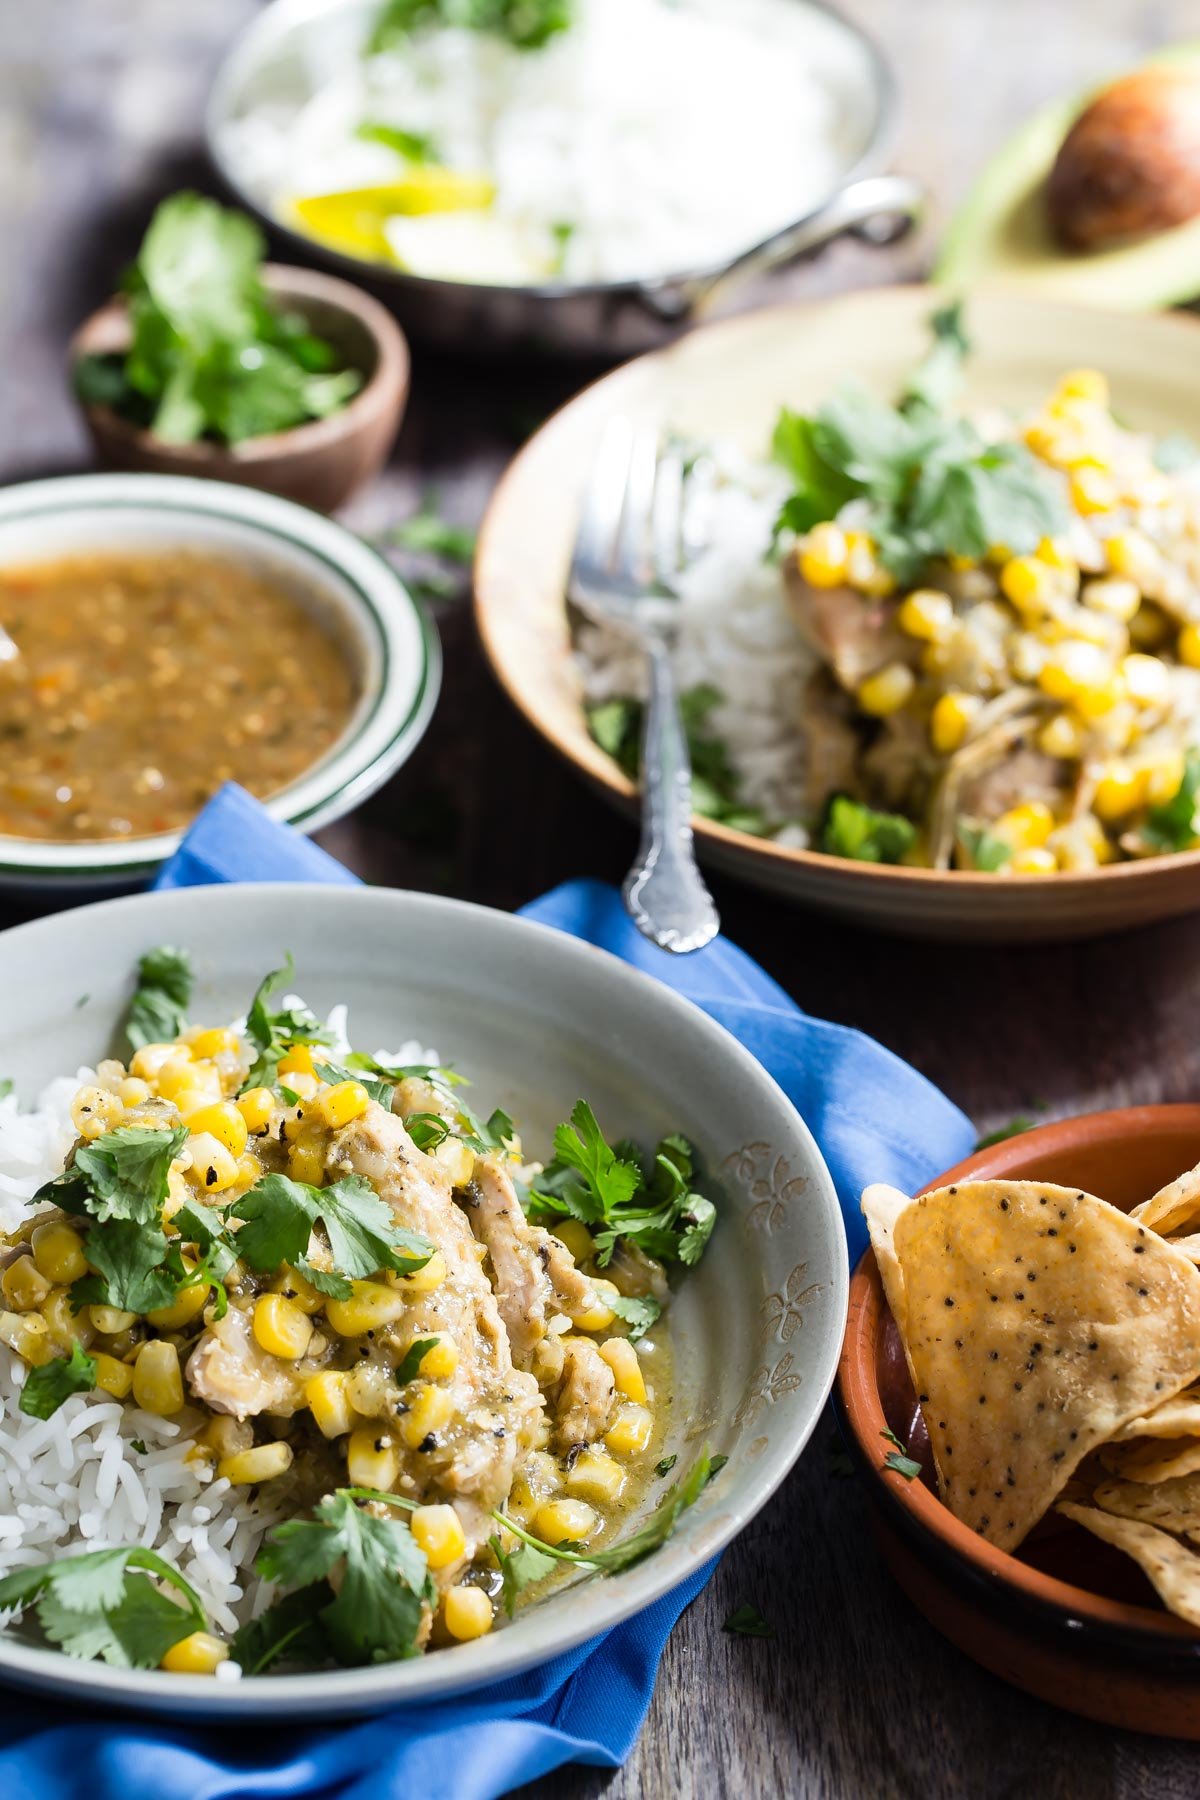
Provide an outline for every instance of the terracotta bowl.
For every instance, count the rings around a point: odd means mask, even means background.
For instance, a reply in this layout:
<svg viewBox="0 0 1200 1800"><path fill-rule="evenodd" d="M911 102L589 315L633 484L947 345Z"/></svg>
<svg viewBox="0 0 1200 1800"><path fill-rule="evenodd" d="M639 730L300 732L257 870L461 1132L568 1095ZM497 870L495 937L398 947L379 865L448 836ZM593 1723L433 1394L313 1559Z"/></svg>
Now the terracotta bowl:
<svg viewBox="0 0 1200 1800"><path fill-rule="evenodd" d="M206 442L167 445L102 405L81 407L98 457L103 467L124 471L176 474L230 481L271 492L328 513L377 475L386 460L403 419L410 385L410 359L406 339L387 309L351 283L304 269L267 263L262 270L264 283L276 300L304 315L315 332L332 342L346 362L364 372L364 384L348 405L329 417L228 447ZM83 355L125 350L130 338L125 300L115 297L84 322L70 342L69 368Z"/></svg>
<svg viewBox="0 0 1200 1800"><path fill-rule="evenodd" d="M951 1515L935 1495L926 1438L894 1321L886 1303L874 1256L868 1250L851 1278L848 1324L836 1384L839 1413L872 1505L874 1529L885 1560L908 1597L954 1645L1001 1678L1051 1703L1110 1725L1166 1736L1200 1740L1200 1632L1162 1610L1149 1583L1132 1561L1064 1520L1049 1520L1013 1555L993 1548ZM979 1152L930 1184L999 1177L1028 1178L1087 1189L1126 1211L1200 1158L1200 1105L1163 1105L1096 1113L1047 1125ZM890 1428L926 1466L923 1478L910 1480L883 1468Z"/></svg>

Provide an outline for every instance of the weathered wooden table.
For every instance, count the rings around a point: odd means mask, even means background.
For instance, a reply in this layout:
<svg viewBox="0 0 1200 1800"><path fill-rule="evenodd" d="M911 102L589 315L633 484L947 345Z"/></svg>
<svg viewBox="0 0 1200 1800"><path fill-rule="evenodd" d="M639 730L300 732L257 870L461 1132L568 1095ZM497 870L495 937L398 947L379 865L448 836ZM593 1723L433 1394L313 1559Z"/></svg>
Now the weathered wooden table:
<svg viewBox="0 0 1200 1800"><path fill-rule="evenodd" d="M855 1482L832 1473L825 1425L783 1490L728 1553L714 1581L674 1632L640 1744L622 1774L572 1770L541 1782L530 1794L636 1796L1044 1796L1182 1796L1200 1792L1200 1750L1101 1729L1034 1702L979 1671L914 1616L876 1561ZM81 315L109 291L159 195L186 184L212 186L199 145L203 95L222 47L257 8L252 0L0 0L0 478L14 480L87 466L84 441L63 381L64 342ZM1200 920L1068 948L984 950L906 944L852 932L716 880L727 930L814 1012L867 1029L934 1078L986 1128L1037 1106L1050 1116L1130 1101L1195 1098L1200 1081ZM633 850L634 832L584 789L512 714L482 666L465 595L438 606L447 672L439 713L421 750L383 793L321 840L370 881L443 892L510 908L573 874L620 878ZM1118 68L1145 47L1197 29L1192 0L847 0L847 8L892 54L904 94L899 164L929 182L936 230L981 159L1034 104ZM482 368L419 354L410 414L388 475L346 517L368 535L407 515L432 487L448 516L473 524L497 475L531 424L580 382L583 373L507 365ZM929 237L884 255L846 246L783 284L797 294L920 275ZM770 1642L724 1635L720 1622L743 1601L756 1601L776 1627ZM26 915L7 905L0 924Z"/></svg>

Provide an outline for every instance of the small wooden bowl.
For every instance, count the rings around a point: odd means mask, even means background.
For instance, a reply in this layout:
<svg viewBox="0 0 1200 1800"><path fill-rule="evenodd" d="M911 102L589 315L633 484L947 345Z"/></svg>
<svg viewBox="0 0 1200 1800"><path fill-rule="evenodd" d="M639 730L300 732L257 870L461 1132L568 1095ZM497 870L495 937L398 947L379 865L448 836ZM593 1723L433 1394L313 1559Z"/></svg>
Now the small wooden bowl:
<svg viewBox="0 0 1200 1800"><path fill-rule="evenodd" d="M362 370L365 384L344 408L328 417L227 447L213 443L167 444L103 406L83 405L82 409L100 464L114 470L187 475L230 481L277 494L324 512L332 512L379 472L387 458L403 418L410 386L410 358L406 338L386 308L351 283L301 268L266 263L262 279L274 299L303 315L317 334L331 341L347 365ZM69 369L84 355L111 353L127 349L130 334L125 300L115 297L87 319L70 341Z"/></svg>
<svg viewBox="0 0 1200 1800"><path fill-rule="evenodd" d="M1017 1556L995 1549L952 1515L934 1492L926 1439L894 1320L887 1306L873 1252L867 1251L851 1278L848 1324L836 1387L839 1413L871 1502L874 1529L885 1560L908 1597L955 1646L1003 1679L1051 1703L1111 1726L1200 1741L1200 1631L1164 1611L1134 1562L1065 1521L1030 1537ZM1163 1105L1097 1113L1050 1124L980 1151L929 1185L998 1177L1041 1180L1085 1189L1127 1210L1200 1159L1200 1105ZM924 1458L925 1476L911 1480L884 1468L888 1428Z"/></svg>

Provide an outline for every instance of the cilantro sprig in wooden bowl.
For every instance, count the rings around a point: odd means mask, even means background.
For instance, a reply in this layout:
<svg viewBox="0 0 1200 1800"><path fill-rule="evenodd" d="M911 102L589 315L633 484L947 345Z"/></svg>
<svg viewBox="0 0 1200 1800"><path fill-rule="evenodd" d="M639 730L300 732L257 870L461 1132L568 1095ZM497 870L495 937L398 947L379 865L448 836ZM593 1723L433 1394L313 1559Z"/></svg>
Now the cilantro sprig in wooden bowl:
<svg viewBox="0 0 1200 1800"><path fill-rule="evenodd" d="M70 377L100 460L107 467L134 471L197 475L242 482L330 512L378 472L390 449L407 404L410 359L405 338L387 310L350 283L303 269L265 263L263 236L249 217L195 194L181 192L159 205L118 295L83 323L69 347Z"/></svg>

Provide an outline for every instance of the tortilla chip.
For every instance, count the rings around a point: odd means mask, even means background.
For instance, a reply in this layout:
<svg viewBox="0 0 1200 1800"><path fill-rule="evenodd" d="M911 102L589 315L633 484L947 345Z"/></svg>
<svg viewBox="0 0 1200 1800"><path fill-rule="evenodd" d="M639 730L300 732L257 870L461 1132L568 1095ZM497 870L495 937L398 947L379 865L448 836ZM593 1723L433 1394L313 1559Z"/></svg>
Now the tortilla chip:
<svg viewBox="0 0 1200 1800"><path fill-rule="evenodd" d="M894 1246L894 1227L901 1213L913 1203L911 1197L884 1183L874 1183L863 1191L861 1205L889 1308L903 1338L905 1327L904 1283Z"/></svg>
<svg viewBox="0 0 1200 1800"><path fill-rule="evenodd" d="M1164 1236L1169 1236L1200 1214L1200 1164L1179 1176L1149 1199L1132 1210L1131 1216Z"/></svg>
<svg viewBox="0 0 1200 1800"><path fill-rule="evenodd" d="M1137 1562L1154 1586L1167 1609L1193 1625L1200 1627L1200 1557L1182 1545L1173 1537L1151 1525L1091 1508L1061 1502L1057 1510L1098 1537L1126 1553Z"/></svg>
<svg viewBox="0 0 1200 1800"><path fill-rule="evenodd" d="M1200 1271L1153 1233L1106 1203L1079 1191L1031 1182L986 1181L943 1188L912 1202L895 1220L892 1242L904 1289L906 1347L930 1437L943 1500L958 1517L1000 1548L1014 1549L1051 1505L1083 1458L1130 1419L1144 1415L1200 1376Z"/></svg>
<svg viewBox="0 0 1200 1800"><path fill-rule="evenodd" d="M1174 1248L1194 1262L1200 1264L1200 1233L1170 1238Z"/></svg>
<svg viewBox="0 0 1200 1800"><path fill-rule="evenodd" d="M1148 1414L1132 1420L1118 1430L1110 1441L1116 1443L1147 1437L1200 1438L1200 1390L1189 1388L1168 1400Z"/></svg>
<svg viewBox="0 0 1200 1800"><path fill-rule="evenodd" d="M1105 1468L1125 1481L1143 1484L1151 1484L1188 1475L1200 1469L1200 1439L1183 1437L1172 1439L1142 1439L1134 1443L1108 1446L1101 1453L1101 1460Z"/></svg>
<svg viewBox="0 0 1200 1800"><path fill-rule="evenodd" d="M1095 1490L1092 1503L1108 1513L1138 1520L1200 1543L1200 1472L1151 1485L1120 1480L1101 1483Z"/></svg>

